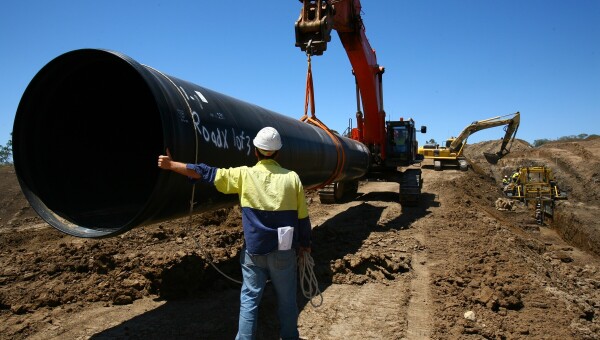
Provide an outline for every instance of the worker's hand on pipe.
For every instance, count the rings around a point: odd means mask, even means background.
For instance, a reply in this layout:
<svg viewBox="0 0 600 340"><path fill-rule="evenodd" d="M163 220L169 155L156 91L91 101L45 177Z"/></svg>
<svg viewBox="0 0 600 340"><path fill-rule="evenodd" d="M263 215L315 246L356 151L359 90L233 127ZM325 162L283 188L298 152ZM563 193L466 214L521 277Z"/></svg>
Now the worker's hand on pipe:
<svg viewBox="0 0 600 340"><path fill-rule="evenodd" d="M186 163L179 162L172 160L171 155L168 148L166 150L166 155L158 155L158 167L165 170L169 170L186 176L193 179L198 179L202 176L193 168L188 169ZM216 171L216 168L213 169ZM205 165L205 167L209 167Z"/></svg>
<svg viewBox="0 0 600 340"><path fill-rule="evenodd" d="M158 167L162 169L169 170L171 169L172 165L172 160L171 155L168 148L166 150L166 155L159 155L158 160Z"/></svg>

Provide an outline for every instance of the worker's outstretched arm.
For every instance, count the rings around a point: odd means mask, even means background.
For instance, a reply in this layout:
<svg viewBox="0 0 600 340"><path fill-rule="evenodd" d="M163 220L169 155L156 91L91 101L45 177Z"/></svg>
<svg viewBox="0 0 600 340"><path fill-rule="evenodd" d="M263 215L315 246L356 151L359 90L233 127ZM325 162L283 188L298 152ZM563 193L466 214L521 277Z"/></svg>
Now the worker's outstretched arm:
<svg viewBox="0 0 600 340"><path fill-rule="evenodd" d="M177 173L184 175L190 178L190 179L199 180L203 182L213 183L217 168L211 167L207 165L202 163L198 164L190 164L174 161L172 159L168 148L166 151L167 155L158 155L158 167L165 170L170 170Z"/></svg>

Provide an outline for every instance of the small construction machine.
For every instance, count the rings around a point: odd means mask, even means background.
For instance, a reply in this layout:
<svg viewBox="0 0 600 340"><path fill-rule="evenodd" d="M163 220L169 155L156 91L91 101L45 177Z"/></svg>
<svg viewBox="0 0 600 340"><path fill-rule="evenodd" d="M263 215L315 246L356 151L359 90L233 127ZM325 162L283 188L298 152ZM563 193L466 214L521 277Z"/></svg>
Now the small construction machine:
<svg viewBox="0 0 600 340"><path fill-rule="evenodd" d="M517 174L514 178L513 182L508 184L505 189L506 196L523 201L527 201L536 200L541 197L545 199L554 200L562 200L567 199L567 192L560 190L551 168L544 166L528 166L517 169Z"/></svg>
<svg viewBox="0 0 600 340"><path fill-rule="evenodd" d="M520 123L520 112L503 116L498 116L479 121L475 121L462 130L458 137L452 137L447 140L445 146L441 147L436 144L427 144L418 149L418 154L427 160L428 159L433 161L434 170L440 171L445 167L452 166L457 167L464 171L468 170L469 164L466 158L463 154L463 150L467 142L468 137L474 133L481 130L505 125L505 132L500 149L497 153L485 153L484 155L489 162L494 164L501 158L509 153L512 142L514 139Z"/></svg>
<svg viewBox="0 0 600 340"><path fill-rule="evenodd" d="M535 205L536 213L536 219L539 224L544 224L544 220L547 216L552 217L556 200L567 200L567 193L560 189L554 176L551 168L544 166L527 166L518 168L511 180L504 188L504 192L507 197L519 200L523 202L527 205Z"/></svg>
<svg viewBox="0 0 600 340"><path fill-rule="evenodd" d="M313 102L313 117L305 120L326 129L314 116L314 96L312 90L312 74L310 70L310 57L323 54L331 37L331 29L336 30L352 66L352 72L355 77L357 110L356 115L356 127L349 126L344 135L365 145L370 152L371 164L364 179L376 178L383 180L398 182L400 186L400 203L404 205L414 205L418 202L422 186L421 171L420 167L407 168L413 165L419 164L422 159L418 154L417 129L413 120L400 118L396 121L386 120L386 114L383 107L383 93L382 76L385 70L377 62L377 57L365 34L365 29L361 15L361 5L359 0L340 0L336 1L316 0L301 0L303 7L299 17L295 24L296 46L307 53L309 66L305 112L311 98ZM350 182L334 182L326 185L318 191L322 203L336 203L345 197L357 194L358 180ZM426 127L421 126L420 133L426 133ZM403 172L398 167L407 167Z"/></svg>

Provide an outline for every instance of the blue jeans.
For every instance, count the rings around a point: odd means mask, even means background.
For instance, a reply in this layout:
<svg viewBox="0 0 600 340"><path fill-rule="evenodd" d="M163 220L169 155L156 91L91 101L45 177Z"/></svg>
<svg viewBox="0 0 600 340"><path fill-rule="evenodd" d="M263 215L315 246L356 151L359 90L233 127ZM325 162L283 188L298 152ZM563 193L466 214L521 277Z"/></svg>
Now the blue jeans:
<svg viewBox="0 0 600 340"><path fill-rule="evenodd" d="M279 318L281 339L299 339L299 333L297 328L298 310L296 297L297 289L297 264L296 253L294 249L283 251L277 250L266 255L250 255L244 247L240 257L243 280L240 298L240 308L238 333L235 339L239 340L256 338L259 310L259 306L267 281L271 280L277 296L278 309L277 313Z"/></svg>

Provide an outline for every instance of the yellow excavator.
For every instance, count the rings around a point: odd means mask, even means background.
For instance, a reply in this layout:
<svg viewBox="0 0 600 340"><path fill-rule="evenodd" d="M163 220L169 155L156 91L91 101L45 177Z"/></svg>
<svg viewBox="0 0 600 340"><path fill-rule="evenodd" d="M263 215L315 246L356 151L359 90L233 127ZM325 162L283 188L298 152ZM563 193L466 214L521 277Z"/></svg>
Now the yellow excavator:
<svg viewBox="0 0 600 340"><path fill-rule="evenodd" d="M503 138L500 150L496 153L483 153L489 163L495 163L509 152L520 123L520 112L507 115L494 117L483 120L473 122L469 125L456 137L452 137L447 140L445 146L441 147L436 144L426 144L418 149L418 154L422 156L425 160L433 160L434 170L439 171L448 166L457 166L463 171L468 170L469 164L463 154L463 150L470 135L481 130L504 125L505 134Z"/></svg>

